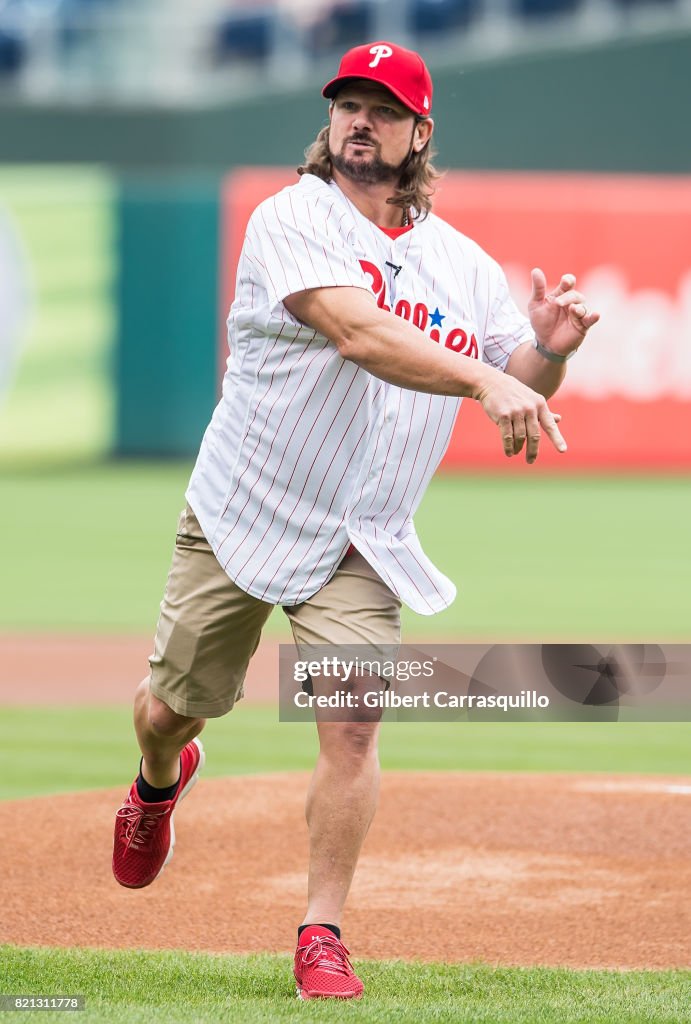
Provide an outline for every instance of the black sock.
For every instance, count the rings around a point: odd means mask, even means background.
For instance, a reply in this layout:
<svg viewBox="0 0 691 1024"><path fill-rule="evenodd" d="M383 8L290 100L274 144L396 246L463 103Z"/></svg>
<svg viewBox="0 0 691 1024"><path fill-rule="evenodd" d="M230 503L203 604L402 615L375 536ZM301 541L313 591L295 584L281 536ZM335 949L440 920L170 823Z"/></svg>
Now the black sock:
<svg viewBox="0 0 691 1024"><path fill-rule="evenodd" d="M140 764L140 770L136 782L136 786L138 794L141 800L147 803L157 803L171 800L177 791L180 779L177 780L172 786L161 788L157 788L148 783L144 778L141 771L141 761Z"/></svg>
<svg viewBox="0 0 691 1024"><path fill-rule="evenodd" d="M340 941L341 936L341 932L339 927L335 925L327 923L314 923L310 924L305 924L298 927L298 942L304 929L315 925L326 928L333 932L337 939Z"/></svg>

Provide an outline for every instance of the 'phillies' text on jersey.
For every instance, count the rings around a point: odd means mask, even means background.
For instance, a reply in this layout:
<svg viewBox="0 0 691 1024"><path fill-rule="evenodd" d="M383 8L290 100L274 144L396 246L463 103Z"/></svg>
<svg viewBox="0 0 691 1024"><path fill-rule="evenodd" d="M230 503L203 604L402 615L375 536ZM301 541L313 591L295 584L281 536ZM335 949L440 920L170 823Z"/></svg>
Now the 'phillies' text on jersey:
<svg viewBox="0 0 691 1024"><path fill-rule="evenodd" d="M412 323L422 331L426 331L429 323L431 327L428 333L432 340L452 350L473 358L478 358L478 344L474 333L460 326L448 327L443 337L439 328L447 316L441 313L437 305L430 317L430 311L425 303L400 297L396 302L393 312L398 316ZM377 304L382 310L391 311L391 307L387 302L387 286L381 270L369 260L359 260L363 270L371 279L371 288L377 298Z"/></svg>

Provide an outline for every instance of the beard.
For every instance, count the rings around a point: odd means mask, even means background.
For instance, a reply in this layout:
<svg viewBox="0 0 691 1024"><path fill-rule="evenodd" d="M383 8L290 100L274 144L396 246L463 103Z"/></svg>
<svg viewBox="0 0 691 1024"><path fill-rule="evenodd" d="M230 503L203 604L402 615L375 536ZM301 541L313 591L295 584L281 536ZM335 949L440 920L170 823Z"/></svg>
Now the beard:
<svg viewBox="0 0 691 1024"><path fill-rule="evenodd" d="M408 160L407 156L399 165L389 164L382 160L378 146L371 144L373 154L367 159L356 158L358 159L347 158L344 154L345 148L349 142L370 140L354 137L345 142L340 153L330 152L333 167L352 181L363 184L379 184L385 182L398 182Z"/></svg>

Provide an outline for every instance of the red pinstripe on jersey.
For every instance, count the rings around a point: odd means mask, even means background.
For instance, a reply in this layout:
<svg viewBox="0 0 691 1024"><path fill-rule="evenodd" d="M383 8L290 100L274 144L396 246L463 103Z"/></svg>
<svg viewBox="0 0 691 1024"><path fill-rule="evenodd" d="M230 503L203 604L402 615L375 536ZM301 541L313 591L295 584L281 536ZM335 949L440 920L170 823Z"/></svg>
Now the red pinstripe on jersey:
<svg viewBox="0 0 691 1024"><path fill-rule="evenodd" d="M292 502L289 514L292 520L299 503L308 487L313 469L318 457L327 441L330 427L346 401L354 383L354 378L337 408L330 425L322 425L325 431L316 453L309 466L301 475L303 479L301 488L293 500L293 482L295 478L299 462L295 463L285 486L285 500ZM240 568L241 572L252 557L258 557L261 548L267 553L257 573L261 570L278 548L284 537L290 520L286 519L284 527L280 534L275 540L272 547L265 543L266 536L273 525L277 511L276 507L263 533L256 540L255 546L250 553L245 563ZM310 429L305 437L305 445L309 442L315 427L333 392L335 380L326 393ZM295 524L299 534L308 516L304 516L302 524L295 520ZM274 481L280 469L280 464L274 475ZM295 485L295 492L299 484L299 479ZM339 376L343 367L339 367ZM258 512L254 522L259 518Z"/></svg>

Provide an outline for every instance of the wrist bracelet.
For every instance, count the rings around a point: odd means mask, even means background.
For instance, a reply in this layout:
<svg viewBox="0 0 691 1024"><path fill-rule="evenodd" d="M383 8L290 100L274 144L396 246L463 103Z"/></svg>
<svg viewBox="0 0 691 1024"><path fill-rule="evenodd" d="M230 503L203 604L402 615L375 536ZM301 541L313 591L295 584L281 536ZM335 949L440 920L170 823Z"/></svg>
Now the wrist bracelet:
<svg viewBox="0 0 691 1024"><path fill-rule="evenodd" d="M540 343L536 337L534 340L534 347L541 356L552 363L560 364L564 363L575 354L576 350L572 351L566 355L561 355L551 351Z"/></svg>

